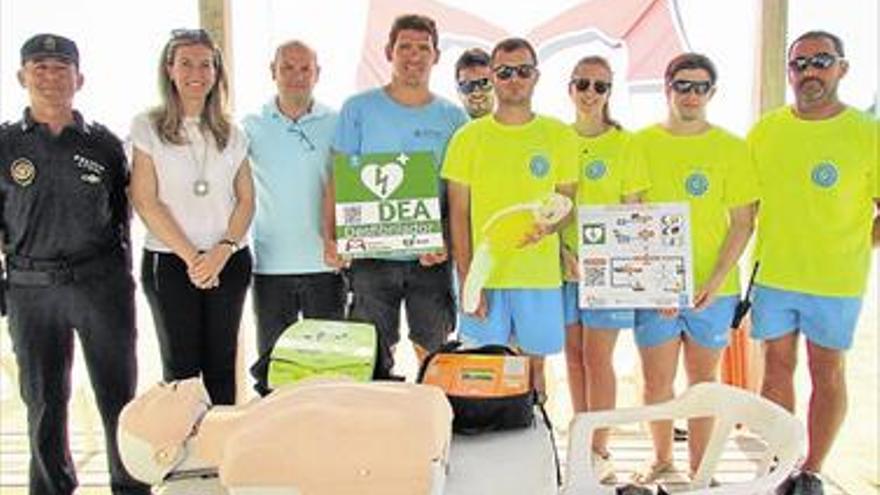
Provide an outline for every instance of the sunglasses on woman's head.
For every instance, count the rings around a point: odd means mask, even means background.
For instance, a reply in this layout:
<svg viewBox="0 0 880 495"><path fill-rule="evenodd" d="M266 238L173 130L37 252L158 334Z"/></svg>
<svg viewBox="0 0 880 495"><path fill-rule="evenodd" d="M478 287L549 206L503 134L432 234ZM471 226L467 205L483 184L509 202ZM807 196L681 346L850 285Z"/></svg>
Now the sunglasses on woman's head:
<svg viewBox="0 0 880 495"><path fill-rule="evenodd" d="M210 42L211 40L210 34L206 30L201 28L193 29L180 28L171 30L171 39L182 39L200 41L206 41Z"/></svg>
<svg viewBox="0 0 880 495"><path fill-rule="evenodd" d="M597 94L602 95L606 93L611 89L612 83L607 81L597 80L592 80L588 78L572 78L569 84L574 87L579 92L583 92L588 90L592 86L594 90Z"/></svg>
<svg viewBox="0 0 880 495"><path fill-rule="evenodd" d="M802 56L797 57L789 61L788 64L789 68L797 72L804 72L809 67L820 70L824 70L830 68L838 59L838 57L832 54L825 52L821 52L808 57Z"/></svg>
<svg viewBox="0 0 880 495"><path fill-rule="evenodd" d="M696 93L698 95L705 95L712 89L713 85L711 81L695 81L689 80L677 79L669 82L669 87L675 92L679 94L684 94L692 92Z"/></svg>
<svg viewBox="0 0 880 495"><path fill-rule="evenodd" d="M501 65L494 67L493 71L498 79L503 80L509 80L516 74L517 77L521 79L529 79L536 73L537 69L535 65L531 64L522 64L517 66Z"/></svg>

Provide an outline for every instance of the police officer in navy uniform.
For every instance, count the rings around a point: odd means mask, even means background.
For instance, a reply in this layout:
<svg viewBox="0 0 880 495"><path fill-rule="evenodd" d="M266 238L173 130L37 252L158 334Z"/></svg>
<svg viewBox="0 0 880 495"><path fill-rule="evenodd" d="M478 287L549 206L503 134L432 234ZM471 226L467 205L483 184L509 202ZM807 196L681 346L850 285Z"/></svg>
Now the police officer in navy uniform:
<svg viewBox="0 0 880 495"><path fill-rule="evenodd" d="M120 460L116 443L117 415L135 393L136 377L134 285L131 273L129 233L130 210L126 194L128 170L120 141L106 127L87 123L73 107L73 97L83 84L76 43L58 35L39 34L26 41L21 49L20 83L28 91L30 104L20 121L0 126L0 225L6 269L6 293L10 332L19 369L21 396L27 408L30 452L30 493L42 495L72 494L78 484L67 441L67 404L70 396L74 330L78 334L105 431L112 492L116 494L149 494L149 488L131 479Z"/></svg>

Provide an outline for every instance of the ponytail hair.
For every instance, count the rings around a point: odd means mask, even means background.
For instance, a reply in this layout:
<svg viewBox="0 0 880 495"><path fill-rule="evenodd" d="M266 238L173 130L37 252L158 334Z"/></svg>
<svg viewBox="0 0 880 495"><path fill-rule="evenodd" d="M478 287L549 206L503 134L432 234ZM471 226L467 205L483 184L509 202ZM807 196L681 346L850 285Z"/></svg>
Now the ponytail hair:
<svg viewBox="0 0 880 495"><path fill-rule="evenodd" d="M572 71L572 77L579 67L586 65L599 65L603 67L613 76L613 72L609 63L605 58L597 55L591 55L579 59ZM610 91L609 93L609 98L607 98L602 109L602 113L603 123L604 123L618 130L622 130L623 128L621 124L610 116L610 111L609 107L610 101Z"/></svg>

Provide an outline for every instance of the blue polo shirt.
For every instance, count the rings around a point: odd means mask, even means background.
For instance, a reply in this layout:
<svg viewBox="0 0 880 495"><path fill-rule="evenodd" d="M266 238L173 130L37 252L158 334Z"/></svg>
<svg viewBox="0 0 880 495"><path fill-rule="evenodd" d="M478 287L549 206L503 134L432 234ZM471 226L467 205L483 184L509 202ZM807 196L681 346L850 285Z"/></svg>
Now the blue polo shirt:
<svg viewBox="0 0 880 495"><path fill-rule="evenodd" d="M392 99L383 88L375 88L352 96L343 104L333 142L334 151L349 155L357 155L373 153L432 152L439 182L439 174L449 140L458 128L468 121L467 115L461 108L444 98L435 95L429 103L416 107L403 106ZM446 197L444 184L440 181L440 203L442 213L446 216ZM417 259L417 256L389 256L388 259L405 260Z"/></svg>
<svg viewBox="0 0 880 495"><path fill-rule="evenodd" d="M309 112L294 121L281 113L274 98L263 106L261 113L245 116L243 127L249 139L249 151L256 192L256 208L252 232L255 261L254 272L260 274L300 274L332 271L323 261L323 245L321 235L321 209L323 185L328 176L330 149L338 115L327 106L315 102Z"/></svg>

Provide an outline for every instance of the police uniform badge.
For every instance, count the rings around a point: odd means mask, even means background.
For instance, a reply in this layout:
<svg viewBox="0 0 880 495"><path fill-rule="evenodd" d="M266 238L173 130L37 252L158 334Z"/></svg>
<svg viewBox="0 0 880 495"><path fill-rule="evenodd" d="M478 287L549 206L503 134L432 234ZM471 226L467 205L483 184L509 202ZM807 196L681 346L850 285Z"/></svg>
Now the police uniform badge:
<svg viewBox="0 0 880 495"><path fill-rule="evenodd" d="M36 173L36 169L32 162L25 158L18 158L12 162L9 168L11 178L18 184L23 187L29 186L34 180Z"/></svg>
<svg viewBox="0 0 880 495"><path fill-rule="evenodd" d="M45 51L50 52L55 52L57 43L55 39L52 35L47 35L43 41L43 47Z"/></svg>

